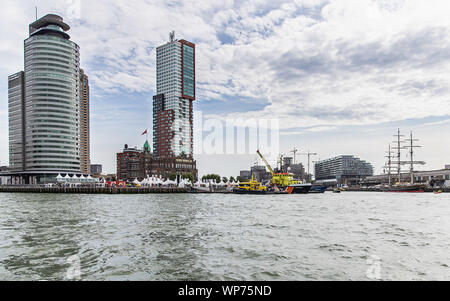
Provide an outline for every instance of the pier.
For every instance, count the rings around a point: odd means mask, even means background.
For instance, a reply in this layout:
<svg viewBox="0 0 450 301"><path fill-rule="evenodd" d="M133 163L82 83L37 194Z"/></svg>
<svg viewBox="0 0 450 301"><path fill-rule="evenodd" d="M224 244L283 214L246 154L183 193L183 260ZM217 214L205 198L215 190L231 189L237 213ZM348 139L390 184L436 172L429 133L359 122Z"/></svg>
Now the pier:
<svg viewBox="0 0 450 301"><path fill-rule="evenodd" d="M191 191L191 188L169 187L57 187L17 186L0 186L0 193L55 193L78 194L139 194L162 193L187 193Z"/></svg>

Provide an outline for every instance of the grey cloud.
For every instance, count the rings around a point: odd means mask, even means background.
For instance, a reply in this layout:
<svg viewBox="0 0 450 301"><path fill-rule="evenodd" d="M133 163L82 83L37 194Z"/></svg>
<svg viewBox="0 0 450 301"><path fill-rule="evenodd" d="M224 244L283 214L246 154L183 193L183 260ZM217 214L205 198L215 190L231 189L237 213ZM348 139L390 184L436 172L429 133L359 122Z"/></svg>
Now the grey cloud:
<svg viewBox="0 0 450 301"><path fill-rule="evenodd" d="M268 64L275 73L277 81L283 82L302 79L314 75L320 74L328 76L337 76L344 73L352 72L361 73L378 69L386 71L391 68L405 67L410 68L430 68L440 64L444 61L450 61L450 45L441 42L450 36L447 28L428 28L415 33L410 33L406 36L399 37L388 46L384 40L363 44L358 43L358 41L340 41L330 45L319 53L310 56L297 48L290 50L276 58L265 55L264 58L268 60ZM335 51L339 54L333 59L330 54Z"/></svg>

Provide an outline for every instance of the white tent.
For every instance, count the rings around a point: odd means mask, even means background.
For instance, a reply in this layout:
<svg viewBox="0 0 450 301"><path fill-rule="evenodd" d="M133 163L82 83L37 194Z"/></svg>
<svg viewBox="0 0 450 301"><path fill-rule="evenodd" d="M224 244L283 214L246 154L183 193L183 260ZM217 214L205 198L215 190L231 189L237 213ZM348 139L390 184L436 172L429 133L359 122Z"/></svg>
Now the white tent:
<svg viewBox="0 0 450 301"><path fill-rule="evenodd" d="M57 182L62 182L64 179L65 178L60 175L62 174L58 174L56 177Z"/></svg>
<svg viewBox="0 0 450 301"><path fill-rule="evenodd" d="M165 182L163 183L166 185L175 185L178 183L175 181L173 181L169 179Z"/></svg>
<svg viewBox="0 0 450 301"><path fill-rule="evenodd" d="M140 183L137 178L132 182L137 185L137 184L141 184Z"/></svg>

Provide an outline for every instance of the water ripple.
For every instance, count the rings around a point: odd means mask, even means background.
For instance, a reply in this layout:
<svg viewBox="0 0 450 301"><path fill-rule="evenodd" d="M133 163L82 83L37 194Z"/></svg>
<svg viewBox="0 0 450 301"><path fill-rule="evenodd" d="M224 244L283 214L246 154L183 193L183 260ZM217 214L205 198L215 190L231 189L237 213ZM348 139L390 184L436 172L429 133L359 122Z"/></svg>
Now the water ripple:
<svg viewBox="0 0 450 301"><path fill-rule="evenodd" d="M382 280L450 280L450 256L448 252L450 237L450 194L442 194L437 197L426 194L404 194L360 193L345 192L339 195L328 193L318 195L260 196L212 195L76 195L0 194L0 280L64 280L69 267L68 258L76 254L80 260L82 280L367 280L367 271L372 263L379 264Z"/></svg>

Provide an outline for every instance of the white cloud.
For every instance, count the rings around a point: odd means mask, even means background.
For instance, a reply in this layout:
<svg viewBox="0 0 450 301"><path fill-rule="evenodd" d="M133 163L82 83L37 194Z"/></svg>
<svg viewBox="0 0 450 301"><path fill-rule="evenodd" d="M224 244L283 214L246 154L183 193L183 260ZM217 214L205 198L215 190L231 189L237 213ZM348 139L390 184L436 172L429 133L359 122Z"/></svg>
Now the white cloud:
<svg viewBox="0 0 450 301"><path fill-rule="evenodd" d="M137 0L112 2L104 0L92 2L82 1L81 19L66 18L72 26L71 34L82 50L82 62L90 76L92 86L101 91L113 92L123 89L140 92L149 92L155 89L155 47L167 41L169 30L174 29L179 36L197 43L197 72L199 100L225 100L230 97L242 97L267 100L268 106L262 110L238 114L245 119L249 115L263 117L276 116L285 120L284 127L297 127L311 125L334 125L373 124L387 121L436 115L436 107L441 113L450 112L450 39L449 35L450 21L447 15L449 5L447 1L403 1L339 0L328 3L324 1L248 1L242 2L154 1L150 2ZM64 2L43 1L43 7L56 5L55 10L63 15L66 10ZM19 2L8 6L12 15L22 16L19 7L25 4ZM225 33L233 43L223 45L219 39ZM13 46L2 46L17 56ZM22 20L14 20L13 25L21 24Z"/></svg>
<svg viewBox="0 0 450 301"><path fill-rule="evenodd" d="M268 104L264 109L232 114L232 118L280 118L282 128L289 129L316 127L315 131L325 131L339 126L370 125L399 120L449 115L450 108L450 2L443 0L407 0L392 1L354 0L316 1L312 0L282 1L144 1L140 0L116 1L81 1L81 19L67 14L67 1L10 1L5 2L0 13L2 24L0 28L0 75L4 77L23 68L23 41L27 33L27 24L32 21L34 4L38 3L40 12L53 11L62 15L72 27L71 36L81 47L82 64L89 76L93 94L100 95L105 92L152 92L155 87L155 47L168 40L168 31L175 30L178 38L184 38L197 43L198 102L245 98Z"/></svg>

